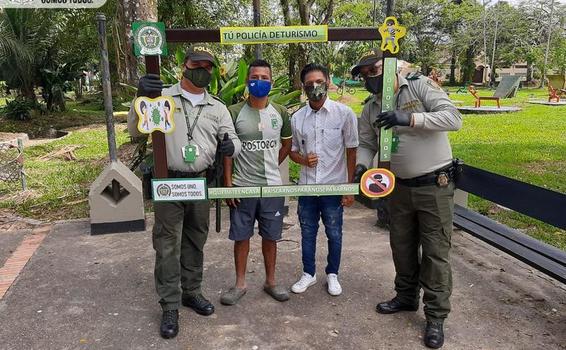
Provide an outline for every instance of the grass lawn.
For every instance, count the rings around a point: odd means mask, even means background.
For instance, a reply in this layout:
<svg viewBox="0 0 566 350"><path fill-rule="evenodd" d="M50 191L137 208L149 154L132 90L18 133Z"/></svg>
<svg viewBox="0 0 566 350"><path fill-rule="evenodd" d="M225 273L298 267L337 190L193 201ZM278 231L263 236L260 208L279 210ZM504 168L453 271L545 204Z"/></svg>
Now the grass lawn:
<svg viewBox="0 0 566 350"><path fill-rule="evenodd" d="M97 103L87 103L85 104L72 101L67 101L66 106L67 110L64 112L57 112L46 115L34 115L31 120L23 121L10 120L0 117L1 126L0 127L0 132L25 132L32 138L40 134L47 129L52 128L59 130L72 127L95 124L105 124L105 119L103 109L101 105ZM119 117L115 117L115 121L125 121L125 115ZM119 106L116 111L127 110L124 106Z"/></svg>
<svg viewBox="0 0 566 350"><path fill-rule="evenodd" d="M19 215L44 220L56 220L88 217L89 209L87 199L90 185L101 172L104 165L104 159L108 159L108 150L105 125L95 125L91 127L75 131L60 140L26 148L24 152L28 191L21 193L20 182L10 183L0 182L0 208L6 208L15 209ZM45 160L40 157L67 146L80 146L75 150L76 160L69 161L58 158ZM121 124L116 127L116 139L118 146L128 141L129 137L125 131L125 125Z"/></svg>
<svg viewBox="0 0 566 350"><path fill-rule="evenodd" d="M0 208L9 208L17 211L19 215L41 219L79 218L88 216L88 204L86 200L90 184L100 172L103 166L102 159L108 157L103 113L99 105L68 102L68 112L44 116L39 116L28 122L17 122L0 119L0 133L13 131L32 133L50 127L61 129L72 126L99 124L87 129L75 132L63 139L46 144L25 148L25 163L30 191L21 196L18 183L0 183ZM566 193L566 108L527 104L529 98L545 98L547 92L541 89L531 90L522 89L516 98L502 100L502 105L514 105L524 108L521 112L509 114L481 115L464 115L463 129L450 135L454 155L464 160L467 164L560 192ZM485 200L471 196L470 201L471 208L566 251L566 232L514 212L502 209ZM331 98L338 99L347 104L359 115L363 107L362 102L369 94L363 89L358 89L354 95L346 93L341 97L335 93L331 93ZM78 160L66 161L58 159L40 160L42 156L69 145L81 145L75 152ZM462 105L473 105L473 97L469 94L455 94L455 88L450 88L450 97ZM128 141L123 125L117 125L118 146ZM298 166L291 162L291 178L296 179L298 175ZM491 96L493 91L480 89L480 95Z"/></svg>
<svg viewBox="0 0 566 350"><path fill-rule="evenodd" d="M528 104L527 100L531 98L544 99L548 96L545 89L522 89L515 98L501 100L503 106L518 106L524 109L520 112L508 114L480 115L465 114L462 130L450 134L454 155L464 160L467 164L532 184L566 194L566 106L549 106ZM504 210L481 198L470 196L470 207L501 222L562 249L566 251L566 231L551 226L512 211ZM450 97L454 100L462 101L464 106L473 105L474 98L469 94L459 94L451 93ZM489 96L493 95L493 90L480 90L480 95Z"/></svg>
<svg viewBox="0 0 566 350"><path fill-rule="evenodd" d="M529 98L546 99L548 95L545 89L522 89L515 98L501 100L502 106L518 106L524 109L518 113L481 115L467 114L463 116L463 128L458 132L449 133L454 156L463 159L467 164L562 193L566 193L566 106L559 107L527 104ZM554 227L515 212L502 209L492 203L475 196L470 196L469 206L473 209L566 251L566 231ZM342 96L331 92L331 98L339 100L347 104L359 115L363 107L361 103L369 94L363 89L357 89L354 96L346 93ZM459 105L473 106L474 98L469 93L461 94L454 93L458 88L448 88L452 100ZM495 90L480 89L478 93L482 96L492 96ZM292 164L291 176L298 177L298 165ZM495 103L488 101L482 104L489 105Z"/></svg>

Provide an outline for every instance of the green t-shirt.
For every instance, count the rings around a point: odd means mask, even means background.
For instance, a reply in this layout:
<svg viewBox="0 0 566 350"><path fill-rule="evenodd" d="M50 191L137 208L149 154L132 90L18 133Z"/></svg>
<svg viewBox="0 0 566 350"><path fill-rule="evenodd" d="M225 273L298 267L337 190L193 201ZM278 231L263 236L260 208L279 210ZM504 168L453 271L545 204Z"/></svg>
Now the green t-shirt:
<svg viewBox="0 0 566 350"><path fill-rule="evenodd" d="M290 139L292 134L289 115L285 107L269 102L266 108L260 110L250 107L248 103L245 101L228 107L231 114L237 134L242 144L242 149L239 155L234 159L233 168L233 184L237 186L252 186L281 185L282 181L279 169L278 156L281 145L281 139Z"/></svg>

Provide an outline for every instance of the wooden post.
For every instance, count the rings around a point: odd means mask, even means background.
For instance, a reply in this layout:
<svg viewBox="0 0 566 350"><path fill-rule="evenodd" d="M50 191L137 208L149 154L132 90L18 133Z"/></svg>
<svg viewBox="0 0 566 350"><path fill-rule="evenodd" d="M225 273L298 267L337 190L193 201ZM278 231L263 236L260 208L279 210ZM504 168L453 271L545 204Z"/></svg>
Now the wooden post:
<svg viewBox="0 0 566 350"><path fill-rule="evenodd" d="M166 151L165 135L160 131L154 131L151 135L152 141L154 164L154 176L157 178L167 178L168 176L167 156ZM160 74L159 56L145 56L146 72L149 74ZM160 94L153 94L147 97L154 98L160 96Z"/></svg>

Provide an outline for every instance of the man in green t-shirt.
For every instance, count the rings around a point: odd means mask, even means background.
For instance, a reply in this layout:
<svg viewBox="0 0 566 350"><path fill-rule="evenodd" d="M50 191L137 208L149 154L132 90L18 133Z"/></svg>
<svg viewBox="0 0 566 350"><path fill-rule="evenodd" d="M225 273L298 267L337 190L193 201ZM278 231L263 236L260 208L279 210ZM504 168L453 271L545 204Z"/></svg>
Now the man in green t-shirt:
<svg viewBox="0 0 566 350"><path fill-rule="evenodd" d="M256 60L249 65L247 85L250 97L245 101L229 107L237 134L242 144L242 151L236 159L224 157L224 174L226 187L239 186L256 186L283 185L278 165L286 158L290 151L292 133L287 108L268 101L268 96L272 82L271 66L266 61ZM224 293L221 298L221 303L225 305L234 305L246 292L245 274L249 249L249 241L254 232L255 221L258 221L259 233L262 238L262 249L266 274L264 291L278 301L287 301L289 297L287 288L275 284L275 267L277 247L277 240L281 239L283 219L284 197L276 198L247 198L227 200L230 210L230 227L229 238L234 241L236 280L235 286Z"/></svg>

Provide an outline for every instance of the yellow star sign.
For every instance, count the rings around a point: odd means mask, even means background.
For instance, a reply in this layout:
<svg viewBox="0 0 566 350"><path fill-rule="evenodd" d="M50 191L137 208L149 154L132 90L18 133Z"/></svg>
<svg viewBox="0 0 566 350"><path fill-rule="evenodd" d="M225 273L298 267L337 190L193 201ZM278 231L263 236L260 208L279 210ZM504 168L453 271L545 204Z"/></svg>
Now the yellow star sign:
<svg viewBox="0 0 566 350"><path fill-rule="evenodd" d="M399 51L399 39L406 35L406 28L398 24L396 17L391 16L386 18L384 22L378 29L382 37L381 48L382 51L390 51L393 55Z"/></svg>

